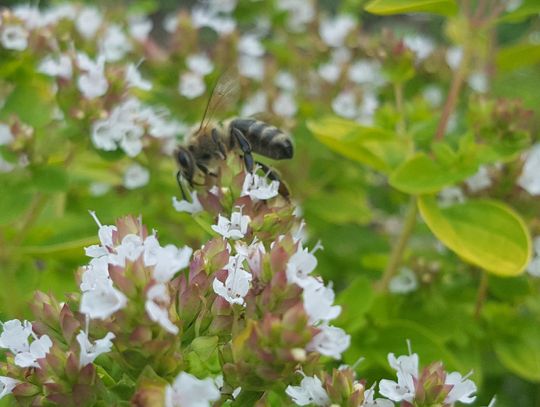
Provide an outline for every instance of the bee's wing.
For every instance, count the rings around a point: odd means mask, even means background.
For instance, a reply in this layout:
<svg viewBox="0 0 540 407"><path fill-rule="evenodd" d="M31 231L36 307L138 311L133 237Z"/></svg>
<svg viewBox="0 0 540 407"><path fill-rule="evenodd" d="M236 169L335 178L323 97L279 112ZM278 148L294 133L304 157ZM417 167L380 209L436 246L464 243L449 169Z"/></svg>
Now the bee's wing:
<svg viewBox="0 0 540 407"><path fill-rule="evenodd" d="M211 121L216 111L220 111L224 112L230 109L237 101L240 91L240 85L238 76L231 72L226 72L220 76L212 90L205 109L203 117L201 121L200 129L205 129L210 121Z"/></svg>

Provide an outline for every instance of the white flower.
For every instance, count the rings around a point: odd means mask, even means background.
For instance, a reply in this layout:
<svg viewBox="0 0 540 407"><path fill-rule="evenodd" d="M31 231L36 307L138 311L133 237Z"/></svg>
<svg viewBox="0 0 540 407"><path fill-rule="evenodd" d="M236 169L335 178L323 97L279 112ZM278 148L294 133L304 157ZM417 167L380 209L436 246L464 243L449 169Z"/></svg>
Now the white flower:
<svg viewBox="0 0 540 407"><path fill-rule="evenodd" d="M72 67L71 58L67 55L62 54L57 58L52 56L48 56L43 60L41 62L38 67L38 71L47 75L55 77L61 77L69 80L72 76Z"/></svg>
<svg viewBox="0 0 540 407"><path fill-rule="evenodd" d="M103 17L99 11L95 8L91 7L84 7L80 12L75 22L77 29L82 36L87 39L94 37L97 31L100 27L103 21Z"/></svg>
<svg viewBox="0 0 540 407"><path fill-rule="evenodd" d="M398 381L396 382L390 380L384 379L380 381L379 386L379 392L384 396L396 402L406 401L412 404L415 394L414 379L412 375L401 373L403 372L397 372Z"/></svg>
<svg viewBox="0 0 540 407"><path fill-rule="evenodd" d="M79 90L80 90L85 98L92 99L102 96L107 92L109 86L105 74L105 60L103 56L98 57L97 61L95 62L91 60L84 54L79 53L77 57L77 61L81 70L86 71L80 75L77 82Z"/></svg>
<svg viewBox="0 0 540 407"><path fill-rule="evenodd" d="M531 276L536 277L540 277L540 256L537 255L537 256L533 258L530 262L527 267L527 271Z"/></svg>
<svg viewBox="0 0 540 407"><path fill-rule="evenodd" d="M189 264L190 258L193 251L190 247L186 246L179 248L173 245L168 245L164 247L160 247L159 243L154 235L149 235L144 242L144 253L143 258L145 266L154 266L153 278L158 282L166 283L180 270L186 268Z"/></svg>
<svg viewBox="0 0 540 407"><path fill-rule="evenodd" d="M343 117L351 119L356 117L359 112L357 104L356 97L354 93L350 91L343 91L334 98L331 103L333 111L337 114Z"/></svg>
<svg viewBox="0 0 540 407"><path fill-rule="evenodd" d="M427 58L433 51L435 47L432 39L423 35L415 34L413 35L408 35L404 37L403 42L409 49L415 53L418 60L421 61Z"/></svg>
<svg viewBox="0 0 540 407"><path fill-rule="evenodd" d="M257 113L267 111L268 101L267 94L263 90L259 90L248 98L244 103L241 110L241 116L248 117L246 116L251 116Z"/></svg>
<svg viewBox="0 0 540 407"><path fill-rule="evenodd" d="M506 9L506 12L512 12L516 10L522 6L523 4L523 0L507 0L505 11Z"/></svg>
<svg viewBox="0 0 540 407"><path fill-rule="evenodd" d="M29 345L29 350L16 354L14 361L17 366L25 368L30 367L34 367L39 368L39 363L38 365L37 360L46 357L49 351L52 346L52 342L48 335L43 335L38 338L34 334L34 341Z"/></svg>
<svg viewBox="0 0 540 407"><path fill-rule="evenodd" d="M221 215L218 216L218 224L211 226L214 231L219 234L223 236L224 238L236 240L243 238L247 232L247 229L250 221L250 217L246 215L242 215L241 209L240 211L232 212L230 220L226 218Z"/></svg>
<svg viewBox="0 0 540 407"><path fill-rule="evenodd" d="M319 75L326 81L330 83L335 83L339 78L341 74L342 69L341 65L333 61L332 61L322 65L318 67L318 71Z"/></svg>
<svg viewBox="0 0 540 407"><path fill-rule="evenodd" d="M374 399L375 392L374 388L375 384L369 389L364 390L364 400L361 406L362 407L394 407L394 403L389 400L381 398Z"/></svg>
<svg viewBox="0 0 540 407"><path fill-rule="evenodd" d="M201 212L203 208L198 199L196 190L191 193L191 202L184 200L179 200L175 197L173 197L173 205L175 209L179 212L187 212L193 214Z"/></svg>
<svg viewBox="0 0 540 407"><path fill-rule="evenodd" d="M19 25L4 25L1 35L0 40L4 48L13 50L22 51L26 49L28 45L28 38L29 34L27 30L23 27Z"/></svg>
<svg viewBox="0 0 540 407"><path fill-rule="evenodd" d="M312 324L317 324L323 322L327 322L338 317L341 312L341 307L333 304L335 297L335 295L331 287L326 287L323 282L313 277L308 277L301 283L304 289L303 294L303 301L305 310L309 317L309 322Z"/></svg>
<svg viewBox="0 0 540 407"><path fill-rule="evenodd" d="M6 125L7 124L0 123L0 146L3 145L7 145L11 143L14 139L10 126Z"/></svg>
<svg viewBox="0 0 540 407"><path fill-rule="evenodd" d="M379 392L384 396L396 402L406 401L412 403L416 393L415 386L415 381L418 376L419 362L418 354L404 355L397 357L391 352L388 356L388 361L391 367L396 370L398 381L396 382L385 379L380 381L379 386Z"/></svg>
<svg viewBox="0 0 540 407"><path fill-rule="evenodd" d="M467 404L474 402L476 396L471 395L476 392L477 388L474 382L466 377L462 377L461 373L453 372L446 375L445 384L453 386L444 401L445 404L453 405L456 402Z"/></svg>
<svg viewBox="0 0 540 407"><path fill-rule="evenodd" d="M250 273L243 269L242 263L244 259L241 255L229 257L229 262L226 268L228 275L224 283L215 278L213 282L213 291L230 303L244 305L245 303L244 297L245 297L249 290L252 277Z"/></svg>
<svg viewBox="0 0 540 407"><path fill-rule="evenodd" d="M298 108L295 98L291 94L287 92L281 92L272 103L272 110L278 115L284 117L290 118L294 116L297 112Z"/></svg>
<svg viewBox="0 0 540 407"><path fill-rule="evenodd" d="M316 267L317 265L317 260L315 256L306 249L303 249L300 244L296 253L289 258L286 269L287 279L290 284L297 284L301 286Z"/></svg>
<svg viewBox="0 0 540 407"><path fill-rule="evenodd" d="M13 15L22 20L23 20L25 27L31 30L40 28L45 27L46 23L40 10L36 5L25 4L21 4L14 7L13 10Z"/></svg>
<svg viewBox="0 0 540 407"><path fill-rule="evenodd" d="M214 69L214 65L207 55L203 53L197 53L199 54L194 54L187 57L186 62L187 67L193 72L201 76L205 76L211 73Z"/></svg>
<svg viewBox="0 0 540 407"><path fill-rule="evenodd" d="M540 195L540 143L537 143L527 152L521 175L518 179L518 185L524 189L533 196Z"/></svg>
<svg viewBox="0 0 540 407"><path fill-rule="evenodd" d="M260 40L256 35L252 34L244 34L240 39L238 43L238 48L239 52L249 56L256 57L260 57L264 55L265 49Z"/></svg>
<svg viewBox="0 0 540 407"><path fill-rule="evenodd" d="M15 165L10 162L6 161L2 156L0 153L0 173L4 173L11 172L15 167Z"/></svg>
<svg viewBox="0 0 540 407"><path fill-rule="evenodd" d="M245 177L244 182L242 187L241 196L245 196L247 195L253 200L267 200L272 198L278 195L279 187L279 181L275 180L268 182L266 178L255 174L248 173Z"/></svg>
<svg viewBox="0 0 540 407"><path fill-rule="evenodd" d="M147 17L143 15L134 15L129 17L129 31L131 36L136 40L140 42L144 42L147 38L152 29L153 25L152 20Z"/></svg>
<svg viewBox="0 0 540 407"><path fill-rule="evenodd" d="M447 50L446 55L446 61L450 68L454 70L456 70L459 66L463 57L463 49L460 47L452 47Z"/></svg>
<svg viewBox="0 0 540 407"><path fill-rule="evenodd" d="M457 187L447 187L439 192L439 203L442 207L446 207L465 202L465 196L461 188Z"/></svg>
<svg viewBox="0 0 540 407"><path fill-rule="evenodd" d="M350 347L351 337L343 329L336 327L325 325L323 325L317 328L322 330L315 336L307 346L306 350L311 351L316 351L323 355L331 357L335 359L340 359L342 353Z"/></svg>
<svg viewBox="0 0 540 407"><path fill-rule="evenodd" d="M415 291L418 287L418 281L415 273L410 269L406 267L403 267L398 274L391 279L389 285L389 291L393 293L400 294L404 294L409 293Z"/></svg>
<svg viewBox="0 0 540 407"><path fill-rule="evenodd" d="M145 91L148 91L152 89L152 84L150 81L143 79L139 71L138 70L136 65L132 64L128 64L125 76L126 81L129 87L135 87Z"/></svg>
<svg viewBox="0 0 540 407"><path fill-rule="evenodd" d="M236 27L236 23L232 18L218 15L213 11L208 8L197 7L192 10L192 22L194 27L198 28L203 27L207 27L211 28L219 34L223 35L227 35L233 32Z"/></svg>
<svg viewBox="0 0 540 407"><path fill-rule="evenodd" d="M21 381L8 377L4 376L0 376L0 399L1 399L7 395L12 393L14 387L18 385Z"/></svg>
<svg viewBox="0 0 540 407"><path fill-rule="evenodd" d="M77 14L77 10L75 6L71 4L60 4L55 6L51 7L43 12L43 18L45 21L46 25L55 24L64 19L74 21Z"/></svg>
<svg viewBox="0 0 540 407"><path fill-rule="evenodd" d="M89 264L85 269L82 275L80 286L81 291L85 292L97 289L103 286L108 286L112 284L109 274L108 269L108 259L105 255L101 257L97 257L91 260Z"/></svg>
<svg viewBox="0 0 540 407"><path fill-rule="evenodd" d="M471 88L475 91L479 93L486 93L489 88L489 84L487 75L483 72L478 71L472 73L468 78L467 82Z"/></svg>
<svg viewBox="0 0 540 407"><path fill-rule="evenodd" d="M215 13L230 13L234 11L237 5L238 1L239 0L213 0L208 3L208 7Z"/></svg>
<svg viewBox="0 0 540 407"><path fill-rule="evenodd" d="M423 98L433 107L436 108L441 106L443 101L443 94L441 88L435 85L430 85L423 89L422 94Z"/></svg>
<svg viewBox="0 0 540 407"><path fill-rule="evenodd" d="M264 59L260 57L256 57L245 55L240 55L238 62L238 69L241 76L259 81L262 81L264 78L265 70L265 66Z"/></svg>
<svg viewBox="0 0 540 407"><path fill-rule="evenodd" d="M192 72L184 72L180 77L180 81L178 90L181 95L189 99L193 99L198 97L202 95L206 90L206 86L203 79L199 74Z"/></svg>
<svg viewBox="0 0 540 407"><path fill-rule="evenodd" d="M370 91L366 91L363 96L362 101L359 107L359 115L357 121L366 125L372 125L373 121L373 117L376 111L379 106L379 102L375 93Z"/></svg>
<svg viewBox="0 0 540 407"><path fill-rule="evenodd" d="M111 185L107 183L99 182L92 182L89 186L89 191L90 195L95 197L104 196L111 189Z"/></svg>
<svg viewBox="0 0 540 407"><path fill-rule="evenodd" d="M86 315L91 319L98 319L105 320L120 309L124 308L127 303L127 299L124 294L112 286L112 281L110 285L99 285L94 290L86 291L82 294L80 306L80 312Z"/></svg>
<svg viewBox="0 0 540 407"><path fill-rule="evenodd" d="M113 283L109 276L108 269L108 258L104 256L92 260L83 274L80 288L83 292L80 305L80 312L87 315L90 319L106 319L117 311L123 308L127 303L127 299L123 293L113 287Z"/></svg>
<svg viewBox="0 0 540 407"><path fill-rule="evenodd" d="M136 189L144 186L148 184L150 177L149 171L145 168L137 164L132 164L125 170L123 184L127 189Z"/></svg>
<svg viewBox="0 0 540 407"><path fill-rule="evenodd" d="M241 241L236 241L235 246L236 252L247 260L250 270L252 271L261 269L263 255L266 253L266 250L263 243L258 241L255 239L249 246Z"/></svg>
<svg viewBox="0 0 540 407"><path fill-rule="evenodd" d="M492 182L489 176L489 172L487 166L480 166L478 172L464 181L467 184L468 188L471 192L477 192L487 188L491 186Z"/></svg>
<svg viewBox="0 0 540 407"><path fill-rule="evenodd" d="M167 14L163 20L163 27L165 31L171 34L175 32L176 31L178 27L179 19L177 14Z"/></svg>
<svg viewBox="0 0 540 407"><path fill-rule="evenodd" d="M168 332L172 334L178 334L179 328L170 321L169 316L168 308L170 304L170 298L166 284L160 283L152 286L148 291L146 295L145 309L149 318L153 321L158 323Z"/></svg>
<svg viewBox="0 0 540 407"><path fill-rule="evenodd" d="M286 394L291 397L294 403L299 406L304 406L313 404L317 406L329 406L331 402L324 388L323 388L321 380L315 376L314 377L304 376L299 386L287 386L286 390Z"/></svg>
<svg viewBox="0 0 540 407"><path fill-rule="evenodd" d="M294 76L289 72L283 71L279 71L276 75L274 79L274 81L275 85L283 90L287 91L292 92L296 90L296 80Z"/></svg>
<svg viewBox="0 0 540 407"><path fill-rule="evenodd" d="M32 331L32 324L28 321L22 321L15 319L6 322L2 324L3 331L0 337L0 347L3 348L8 349L14 354L27 351L29 350L28 338Z"/></svg>
<svg viewBox="0 0 540 407"><path fill-rule="evenodd" d="M105 151L113 151L117 149L117 142L116 144L117 136L114 126L112 124L109 120L99 120L94 122L92 126L91 139L95 147Z"/></svg>
<svg viewBox="0 0 540 407"><path fill-rule="evenodd" d="M305 29L305 25L312 21L316 15L316 11L312 0L307 0L302 1L294 0L278 0L276 5L278 9L286 11L289 13L287 23L288 29L294 32L301 32Z"/></svg>
<svg viewBox="0 0 540 407"><path fill-rule="evenodd" d="M357 24L355 18L349 15L340 15L333 18L325 18L321 20L319 28L319 33L323 41L328 45L334 47L339 47L343 45L345 39L351 30L355 28Z"/></svg>
<svg viewBox="0 0 540 407"><path fill-rule="evenodd" d="M113 24L108 27L100 44L101 49L106 60L110 62L120 61L132 48L129 38L125 35L120 26Z"/></svg>
<svg viewBox="0 0 540 407"><path fill-rule="evenodd" d="M408 355L402 355L396 358L394 353L388 353L388 361L391 367L398 372L406 373L414 377L418 377L419 365L419 356L415 353Z"/></svg>
<svg viewBox="0 0 540 407"><path fill-rule="evenodd" d="M182 371L176 378L173 384L166 387L165 394L165 407L210 407L212 403L220 398L221 394L214 381L210 378L201 380L190 374Z"/></svg>
<svg viewBox="0 0 540 407"><path fill-rule="evenodd" d="M358 84L367 85L371 87L375 87L383 85L385 82L385 80L381 73L382 69L380 64L377 60L373 60L362 59L355 62L349 69L348 75L350 80Z"/></svg>
<svg viewBox="0 0 540 407"><path fill-rule="evenodd" d="M128 234L124 236L120 245L116 246L116 255L112 256L109 256L109 261L111 264L118 265L124 267L125 265L125 261L128 260L134 262L142 255L144 251L144 247L142 238L135 234Z"/></svg>
<svg viewBox="0 0 540 407"><path fill-rule="evenodd" d="M79 367L81 368L91 363L100 355L104 353L110 352L112 345L112 340L116 336L111 332L107 333L104 338L97 340L92 344L89 339L87 333L81 330L76 337L77 342L79 343L80 347Z"/></svg>

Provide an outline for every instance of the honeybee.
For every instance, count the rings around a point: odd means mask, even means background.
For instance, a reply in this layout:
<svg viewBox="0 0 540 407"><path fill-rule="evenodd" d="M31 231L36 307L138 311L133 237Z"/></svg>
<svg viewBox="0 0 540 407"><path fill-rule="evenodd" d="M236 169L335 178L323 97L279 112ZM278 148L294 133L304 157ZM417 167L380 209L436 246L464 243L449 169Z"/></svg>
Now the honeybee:
<svg viewBox="0 0 540 407"><path fill-rule="evenodd" d="M222 109L233 100L238 90L238 81L224 76L214 87L206 106L200 125L191 131L185 139L184 143L177 148L175 155L179 168L177 179L184 200L188 199L181 182L185 180L192 189L196 185L202 185L195 180L201 175L217 176L216 170L220 160L225 160L230 153L237 153L242 157L247 171L252 173L257 166L261 168L271 180L279 180L277 173L265 164L254 160L253 153L277 160L289 159L293 157L294 150L292 140L289 134L263 121L252 118L233 118L223 121L213 121L213 116L218 108ZM279 190L283 196L288 195L288 190L284 187Z"/></svg>

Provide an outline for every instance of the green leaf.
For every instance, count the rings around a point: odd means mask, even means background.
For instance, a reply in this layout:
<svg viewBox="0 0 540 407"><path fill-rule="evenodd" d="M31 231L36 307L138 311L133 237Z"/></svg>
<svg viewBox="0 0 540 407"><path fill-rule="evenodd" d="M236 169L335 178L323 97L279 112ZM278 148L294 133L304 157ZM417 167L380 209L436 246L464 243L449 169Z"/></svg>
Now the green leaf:
<svg viewBox="0 0 540 407"><path fill-rule="evenodd" d="M366 11L373 14L385 15L389 15L407 13L418 13L423 12L444 15L454 15L457 11L457 6L455 0L373 0L364 7Z"/></svg>
<svg viewBox="0 0 540 407"><path fill-rule="evenodd" d="M521 43L519 44L504 48L498 51L496 59L496 64L499 71L506 72L515 70L524 66L534 65L540 62L540 44L526 43Z"/></svg>
<svg viewBox="0 0 540 407"><path fill-rule="evenodd" d="M392 132L377 128L363 126L353 121L330 116L321 119L308 122L308 127L318 140L332 150L346 157L361 163L379 171L387 173L401 163L405 157L409 148L405 139L400 139Z"/></svg>
<svg viewBox="0 0 540 407"><path fill-rule="evenodd" d="M531 239L523 221L517 213L502 203L490 200L472 200L445 208L439 208L434 198L430 196L419 197L418 204L421 215L431 230L439 240L465 260L494 274L501 276L517 276L523 272L529 261L531 254Z"/></svg>
<svg viewBox="0 0 540 407"><path fill-rule="evenodd" d="M16 115L24 122L36 128L43 127L52 120L53 110L55 105L53 101L54 100L50 85L47 81L35 79L32 83L23 83L18 85L8 97L1 112L0 118L5 118L12 114Z"/></svg>
<svg viewBox="0 0 540 407"><path fill-rule="evenodd" d="M411 194L421 194L438 192L445 187L461 181L473 175L477 170L477 164L467 162L467 160L450 163L451 157L446 149L441 146L434 151L444 160L438 161L433 160L424 153L418 153L414 156L405 162L392 173L389 180L390 184L395 188L403 192Z"/></svg>
<svg viewBox="0 0 540 407"><path fill-rule="evenodd" d="M521 326L519 330L519 335L504 338L496 337L496 341L494 345L495 352L500 362L509 370L519 376L527 380L535 382L540 382L540 329L533 323L528 326Z"/></svg>
<svg viewBox="0 0 540 407"><path fill-rule="evenodd" d="M342 306L342 312L336 322L337 325L346 328L346 332L353 332L364 325L365 321L363 317L370 309L374 299L374 294L371 280L362 276L355 279L352 283L348 285L346 289L341 292L338 297L336 303Z"/></svg>
<svg viewBox="0 0 540 407"><path fill-rule="evenodd" d="M16 219L25 212L31 203L33 194L24 188L15 185L11 185L0 183L0 189L2 192L2 197L0 200L0 225L6 224Z"/></svg>
<svg viewBox="0 0 540 407"><path fill-rule="evenodd" d="M502 16L499 20L499 22L506 23L519 23L528 18L532 16L540 14L540 3L536 0L525 0L517 9L513 11Z"/></svg>
<svg viewBox="0 0 540 407"><path fill-rule="evenodd" d="M43 167L38 167L33 170L33 175L32 182L36 189L43 192L58 192L67 190L68 186L68 175L65 169L66 168L54 166L41 166Z"/></svg>
<svg viewBox="0 0 540 407"><path fill-rule="evenodd" d="M364 193L351 188L348 190L341 190L329 193L324 200L320 199L307 200L305 206L306 211L334 224L343 224L350 223L362 225L368 223L372 218L370 209L366 197Z"/></svg>

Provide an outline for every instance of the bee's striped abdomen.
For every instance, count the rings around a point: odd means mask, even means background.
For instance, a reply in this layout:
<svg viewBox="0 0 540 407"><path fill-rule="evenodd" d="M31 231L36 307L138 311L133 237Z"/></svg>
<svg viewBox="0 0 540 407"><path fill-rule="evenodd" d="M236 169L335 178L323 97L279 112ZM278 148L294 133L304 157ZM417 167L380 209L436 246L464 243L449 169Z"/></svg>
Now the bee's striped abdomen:
<svg viewBox="0 0 540 407"><path fill-rule="evenodd" d="M239 129L249 142L251 146L252 151L270 158L277 159L288 159L293 157L293 146L289 135L285 133L276 127L255 119L236 119L230 122L230 126Z"/></svg>

